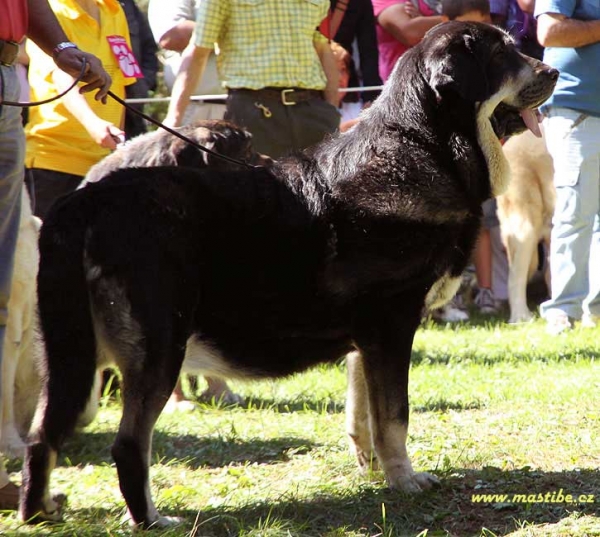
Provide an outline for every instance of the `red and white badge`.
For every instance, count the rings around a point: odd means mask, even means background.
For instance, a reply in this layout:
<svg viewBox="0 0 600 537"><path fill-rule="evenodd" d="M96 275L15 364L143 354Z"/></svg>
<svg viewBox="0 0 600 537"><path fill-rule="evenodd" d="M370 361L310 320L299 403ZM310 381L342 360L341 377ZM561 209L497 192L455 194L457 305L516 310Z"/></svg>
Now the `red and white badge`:
<svg viewBox="0 0 600 537"><path fill-rule="evenodd" d="M107 40L115 57L117 60L121 71L124 76L128 78L144 78L143 74L136 59L127 42L123 36L113 35L107 36Z"/></svg>

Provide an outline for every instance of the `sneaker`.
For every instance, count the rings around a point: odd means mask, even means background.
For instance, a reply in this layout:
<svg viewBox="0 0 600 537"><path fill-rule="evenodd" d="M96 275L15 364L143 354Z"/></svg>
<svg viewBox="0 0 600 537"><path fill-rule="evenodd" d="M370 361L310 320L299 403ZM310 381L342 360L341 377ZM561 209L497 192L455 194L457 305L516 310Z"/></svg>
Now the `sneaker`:
<svg viewBox="0 0 600 537"><path fill-rule="evenodd" d="M548 334L553 335L558 335L564 332L568 331L572 329L572 325L567 314L561 311L554 311L556 312L549 313L546 318L547 322L546 330Z"/></svg>
<svg viewBox="0 0 600 537"><path fill-rule="evenodd" d="M460 322L469 320L469 316L467 312L455 307L450 303L449 303L433 312L433 317L437 320L443 322Z"/></svg>
<svg viewBox="0 0 600 537"><path fill-rule="evenodd" d="M0 489L0 510L17 510L19 505L19 487L10 481L9 483Z"/></svg>
<svg viewBox="0 0 600 537"><path fill-rule="evenodd" d="M478 309L481 314L488 315L493 315L499 313L496 304L492 290L488 288L479 288L479 289L474 299L474 303Z"/></svg>
<svg viewBox="0 0 600 537"><path fill-rule="evenodd" d="M600 324L600 317L596 315L589 313L584 313L581 320L581 327L586 328L594 328Z"/></svg>

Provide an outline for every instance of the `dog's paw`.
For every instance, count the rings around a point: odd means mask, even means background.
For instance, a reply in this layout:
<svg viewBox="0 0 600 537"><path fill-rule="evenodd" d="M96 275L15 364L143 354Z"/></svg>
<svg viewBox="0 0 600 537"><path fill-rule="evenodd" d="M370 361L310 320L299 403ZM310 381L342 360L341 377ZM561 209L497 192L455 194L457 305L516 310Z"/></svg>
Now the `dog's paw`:
<svg viewBox="0 0 600 537"><path fill-rule="evenodd" d="M174 527L183 523L184 519L182 517L166 516L158 516L158 518L152 522L135 523L128 512L122 519L122 523L127 524L134 530L142 530L165 529Z"/></svg>
<svg viewBox="0 0 600 537"><path fill-rule="evenodd" d="M68 497L64 494L59 492L60 493L54 493L51 498L45 500L43 506L39 508L31 508L21 504L20 513L20 517L22 521L31 524L37 524L47 522L62 522L63 518L63 509Z"/></svg>
<svg viewBox="0 0 600 537"><path fill-rule="evenodd" d="M509 321L508 320L509 324L518 324L527 323L533 321L534 317L530 311L526 311L528 312L524 312L511 314Z"/></svg>
<svg viewBox="0 0 600 537"><path fill-rule="evenodd" d="M158 520L151 525L150 525L148 529L163 529L173 527L181 524L184 522L184 518L180 517L170 516L160 516Z"/></svg>
<svg viewBox="0 0 600 537"><path fill-rule="evenodd" d="M387 478L388 484L392 489L411 494L421 492L440 485L439 479L434 475L424 472L412 472L408 474L401 474L397 476Z"/></svg>
<svg viewBox="0 0 600 537"><path fill-rule="evenodd" d="M355 448L353 450L356 457L357 462L359 469L362 473L366 474L370 472L379 470L379 463L377 458L374 452Z"/></svg>

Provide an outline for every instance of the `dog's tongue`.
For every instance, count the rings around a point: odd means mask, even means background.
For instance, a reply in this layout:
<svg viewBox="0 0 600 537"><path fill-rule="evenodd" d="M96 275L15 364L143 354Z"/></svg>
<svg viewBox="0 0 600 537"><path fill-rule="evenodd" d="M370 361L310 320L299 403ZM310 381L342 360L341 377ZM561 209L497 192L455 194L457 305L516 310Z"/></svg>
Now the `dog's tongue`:
<svg viewBox="0 0 600 537"><path fill-rule="evenodd" d="M520 114L524 122L527 127L536 137L542 137L541 131L539 126L538 117L535 110L527 109L521 111Z"/></svg>

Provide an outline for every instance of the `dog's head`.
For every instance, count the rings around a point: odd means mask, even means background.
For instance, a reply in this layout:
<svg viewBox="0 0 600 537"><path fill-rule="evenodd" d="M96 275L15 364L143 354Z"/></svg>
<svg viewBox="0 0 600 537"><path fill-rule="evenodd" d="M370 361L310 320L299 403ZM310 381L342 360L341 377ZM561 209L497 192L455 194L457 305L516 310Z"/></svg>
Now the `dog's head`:
<svg viewBox="0 0 600 537"><path fill-rule="evenodd" d="M249 164L267 166L273 162L270 157L256 152L252 144L252 136L248 131L229 122L222 120L206 120L180 128L180 133L215 153L243 161ZM203 152L184 141L169 134L170 151L175 157L175 164L179 165L197 167L208 167L221 170L238 169L238 165L229 162L207 152Z"/></svg>
<svg viewBox="0 0 600 537"><path fill-rule="evenodd" d="M450 22L439 25L428 32L420 44L421 62L423 73L438 102L448 98L459 98L475 104L479 108L478 115L484 114L490 121L496 135L500 138L521 132L528 129L539 135L537 108L550 97L558 77L558 71L539 61L522 54L517 50L511 37L501 30L488 24L463 22Z"/></svg>

